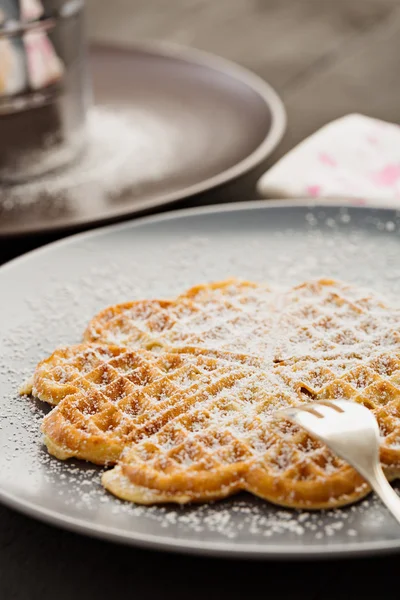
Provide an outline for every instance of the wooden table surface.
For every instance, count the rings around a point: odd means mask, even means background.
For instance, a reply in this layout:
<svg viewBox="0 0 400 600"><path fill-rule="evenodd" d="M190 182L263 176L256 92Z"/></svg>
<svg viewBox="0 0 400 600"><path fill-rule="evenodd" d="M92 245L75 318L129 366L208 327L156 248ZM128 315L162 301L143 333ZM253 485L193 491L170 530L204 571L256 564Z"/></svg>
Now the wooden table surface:
<svg viewBox="0 0 400 600"><path fill-rule="evenodd" d="M274 161L305 137L330 120L351 112L358 112L400 123L400 4L397 0L88 0L88 24L91 40L126 46L138 40L151 39L170 41L205 49L236 61L253 70L274 85L284 100L288 114L288 132L270 162ZM0 600L54 600L119 598L156 599L228 599L260 597L320 600L371 598L390 600L399 599L396 556L360 560L305 563L281 563L229 561L163 554L118 546L82 537L44 525L0 506ZM0 244L0 262L49 239L37 238Z"/></svg>

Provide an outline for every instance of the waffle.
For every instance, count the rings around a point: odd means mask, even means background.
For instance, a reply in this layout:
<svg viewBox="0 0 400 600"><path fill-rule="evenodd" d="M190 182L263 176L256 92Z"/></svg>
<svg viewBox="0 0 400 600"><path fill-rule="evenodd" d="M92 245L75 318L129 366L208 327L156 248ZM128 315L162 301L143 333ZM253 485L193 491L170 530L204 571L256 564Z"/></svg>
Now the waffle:
<svg viewBox="0 0 400 600"><path fill-rule="evenodd" d="M102 482L109 491L123 499L143 504L153 504L159 502L201 502L222 498L243 490L279 505L309 509L335 507L351 503L364 496L371 490L354 470L302 430L285 421L276 421L273 414L276 409L309 401L309 397L303 395L284 385L278 374L264 373L246 368L240 371L240 379L226 385L218 383L224 372L217 368L213 373L209 385L217 386L217 391L191 405L182 413L171 419L159 430L127 448L117 466L103 475ZM388 477L393 478L400 475L400 355L393 358L383 354L364 365L349 369L339 377L325 373L325 383L321 387L318 373L312 383L316 400L340 396L364 404L374 412L380 425L382 436L381 458Z"/></svg>
<svg viewBox="0 0 400 600"><path fill-rule="evenodd" d="M55 386L59 399L63 387L65 395L56 408L45 417L42 428L49 451L58 458L63 459L75 456L98 464L108 464L116 461L125 447L149 432L157 430L170 418L184 410L192 402L184 394L200 392L207 378L207 372L217 367L217 361L203 357L195 357L164 353L155 355L149 351L98 345L90 346L91 369L85 361L89 351L87 344L58 349L46 363L46 372L42 369L39 377L43 385L43 397L47 398L50 389ZM64 359L67 376L60 376L60 364ZM50 362L55 366L49 368ZM81 368L82 362L86 368Z"/></svg>
<svg viewBox="0 0 400 600"><path fill-rule="evenodd" d="M247 364L216 358L173 353L158 353L156 359L150 351L112 348L101 366L74 378L75 392L69 393L44 420L42 428L49 451L61 460L73 456L101 464L119 462L118 466L103 475L103 485L118 497L139 503L205 501L221 498L243 489L280 505L308 508L332 507L352 502L370 491L356 472L304 432L285 421L279 422L274 419L275 410L315 400L341 397L364 403L376 414L382 433L382 461L390 478L400 474L400 355L391 356L380 354L362 366L355 358L349 362L331 361L329 369L316 366L312 372L308 361L297 362L294 368L279 364L269 371ZM87 348L79 345L74 347L78 365ZM105 349L97 346L94 351L105 358ZM57 361L58 365L64 351L58 350ZM67 359L71 367L71 347Z"/></svg>
<svg viewBox="0 0 400 600"><path fill-rule="evenodd" d="M95 317L84 334L84 341L128 346L135 348L159 349L181 353L206 354L224 357L237 355L241 359L248 358L267 365L274 362L337 356L357 355L362 358L378 347L398 347L400 338L397 328L400 312L388 309L379 297L363 289L330 279L322 279L314 282L308 282L287 290L272 290L266 286L234 280L199 286L190 290L159 310L158 305L148 301L144 311L142 302L117 305L107 309Z"/></svg>
<svg viewBox="0 0 400 600"><path fill-rule="evenodd" d="M59 349L37 367L31 386L33 394L57 406L44 420L42 428L49 451L59 458L78 457L100 464L118 464L102 476L103 485L112 493L124 499L145 504L161 502L199 502L222 498L244 489L279 505L311 508L343 506L365 495L370 490L357 473L297 426L275 419L275 410L329 398L345 398L365 404L377 417L382 436L381 459L389 479L400 475L400 363L399 312L388 308L380 298L357 288L330 280L319 280L277 292L253 283L232 281L199 286L171 301L144 301L115 306L103 311L91 322L80 345Z"/></svg>
<svg viewBox="0 0 400 600"><path fill-rule="evenodd" d="M116 344L155 351L159 350L200 353L211 353L217 351L244 353L258 355L257 348L249 349L250 344L244 345L244 335L248 341L253 340L257 343L263 332L268 333L268 326L271 320L270 314L273 309L273 300L275 296L267 286L250 282L231 279L225 281L196 286L192 288L172 301L155 300L132 302L110 307L99 313L89 324L83 336L84 341L90 343Z"/></svg>

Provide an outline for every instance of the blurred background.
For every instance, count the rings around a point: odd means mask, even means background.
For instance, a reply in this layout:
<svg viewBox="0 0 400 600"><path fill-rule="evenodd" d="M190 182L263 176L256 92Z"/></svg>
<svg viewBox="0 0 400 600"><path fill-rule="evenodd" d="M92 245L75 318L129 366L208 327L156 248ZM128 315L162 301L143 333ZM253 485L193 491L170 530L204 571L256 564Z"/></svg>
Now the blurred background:
<svg viewBox="0 0 400 600"><path fill-rule="evenodd" d="M397 0L170 0L87 0L88 29L90 40L128 46L138 41L153 40L178 43L206 50L238 62L254 71L274 86L283 99L288 115L288 128L284 139L274 154L274 159L279 158L301 140L330 120L352 112L358 112L396 123L400 123L400 4Z"/></svg>
<svg viewBox="0 0 400 600"><path fill-rule="evenodd" d="M361 203L373 201L398 203L400 196L400 164L398 157L400 110L400 2L396 0L176 0L15 0L0 0L0 6L6 17L15 17L18 5L26 34L13 35L3 22L3 117L0 121L0 253L3 261L11 256L8 247L2 248L2 236L54 235L157 210L258 198L352 198ZM245 75L233 71L228 82L226 70L214 57L223 57L252 71L273 87L264 86L262 104L249 101L255 80L237 81ZM282 158L326 124L355 113L367 116L337 123L303 151L289 154L289 162ZM195 68L196 59L185 47L209 52L208 71ZM40 96L42 105L25 112L18 105L10 119L7 102L36 102ZM175 45L177 58L163 58L152 43ZM270 136L270 146L257 156L259 146ZM13 254L33 246L30 241L13 249ZM81 6L87 6L84 30ZM85 49L87 40L91 46L87 62ZM149 48L139 49L142 42L150 42ZM27 31L42 26L44 31ZM43 237L34 244L51 240Z"/></svg>

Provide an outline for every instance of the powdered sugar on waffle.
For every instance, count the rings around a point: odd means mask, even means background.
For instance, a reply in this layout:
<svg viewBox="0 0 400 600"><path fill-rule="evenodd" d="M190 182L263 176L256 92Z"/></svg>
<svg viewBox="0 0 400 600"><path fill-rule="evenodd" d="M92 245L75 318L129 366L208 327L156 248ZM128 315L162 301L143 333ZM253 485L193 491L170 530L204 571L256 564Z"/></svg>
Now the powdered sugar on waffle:
<svg viewBox="0 0 400 600"><path fill-rule="evenodd" d="M95 318L93 327L100 342L115 327L130 331L129 346L135 348L154 343L150 335L159 335L158 345L173 349L175 354L136 353L119 347L98 360L102 347L91 357L91 346L73 346L56 353L37 370L33 394L43 399L65 398L42 424L49 450L59 458L74 456L102 464L119 459L123 447L121 466L103 478L104 486L115 494L124 497L128 478L136 487L129 499L137 502L154 502L146 481L163 480L164 489L190 489L196 499L196 482L202 473L202 500L209 498L212 489L225 496L240 487L283 505L315 507L314 495L320 505L334 506L343 502L343 489L339 495L332 495L332 481L340 476L346 484L347 502L355 500L351 473L346 477L344 464L302 433L271 422L277 409L319 398L342 397L361 401L376 412L382 434L382 447L392 446L390 467L393 473L399 461L393 454L393 447L399 443L399 429L394 408L400 393L396 374L399 370L399 334L391 317L389 335L384 329L382 317L390 312L383 302L367 292L328 279L304 284L275 294L261 286L238 281L201 286L182 295L185 311L179 310L179 303L141 302L107 310ZM252 324L252 338L262 334L252 356L242 326L244 314L246 325ZM207 323L200 334L193 334L190 324L193 316ZM175 325L185 323L183 339L189 346L180 348L181 336ZM63 393L61 381L70 381L62 369L69 373L75 389L68 384ZM277 482L289 479L290 487L279 492ZM67 430L70 442L60 446L57 441ZM311 483L318 492L305 492L303 480ZM394 351L385 364L379 357L389 350ZM225 491L214 483L226 476ZM214 315L223 315L224 325L215 324ZM166 493L157 492L159 499L174 499ZM237 329L235 342L225 345ZM365 332L364 321L368 314L370 322ZM134 444L126 448L126 436ZM218 342L215 350L209 339Z"/></svg>
<svg viewBox="0 0 400 600"><path fill-rule="evenodd" d="M400 287L398 225L396 220L390 220L393 226L376 218L370 225L379 235L352 229L351 215L345 210L334 215L336 226L326 229L327 212L309 210L306 234L288 230L266 234L262 230L242 235L236 245L222 238L206 237L190 231L184 239L165 239L161 249L154 240L145 242L141 253L136 253L128 241L121 240L116 246L99 244L94 239L80 245L80 260L73 270L51 268L45 275L35 274L37 285L13 308L21 313L17 321L5 319L0 354L0 385L4 401L0 417L1 446L4 450L1 466L1 482L9 482L14 478L15 455L21 468L21 487L18 493L22 496L27 485L32 492L44 493L48 484L54 497L60 499L57 510L64 512L73 506L85 518L92 519L100 513L109 523L126 530L139 520L154 532L166 531L168 536L192 539L195 532L205 532L215 540L232 537L249 544L266 536L272 541L306 539L311 542L344 533L350 539L374 540L385 535L391 536L391 523L374 499L367 499L360 505L322 515L276 510L269 505L245 498L204 507L168 508L159 507L145 508L128 505L106 495L99 485L99 471L96 467L83 468L81 464L58 463L41 449L38 426L43 417L43 404L35 407L16 395L21 379L30 374L37 361L48 354L58 345L77 342L89 319L105 305L141 297L170 297L199 281L216 280L231 275L286 285L321 276L332 276L367 286L398 302Z"/></svg>

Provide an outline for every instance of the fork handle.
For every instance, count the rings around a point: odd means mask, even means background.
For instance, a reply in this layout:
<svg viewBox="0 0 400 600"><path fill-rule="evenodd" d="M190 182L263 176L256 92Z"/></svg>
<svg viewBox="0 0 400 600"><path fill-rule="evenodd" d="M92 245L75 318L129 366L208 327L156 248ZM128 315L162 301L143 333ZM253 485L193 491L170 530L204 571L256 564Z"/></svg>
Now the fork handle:
<svg viewBox="0 0 400 600"><path fill-rule="evenodd" d="M400 525L400 498L394 490L386 478L380 464L378 464L374 470L373 474L369 474L368 478L370 485L386 506L393 516L398 522Z"/></svg>

